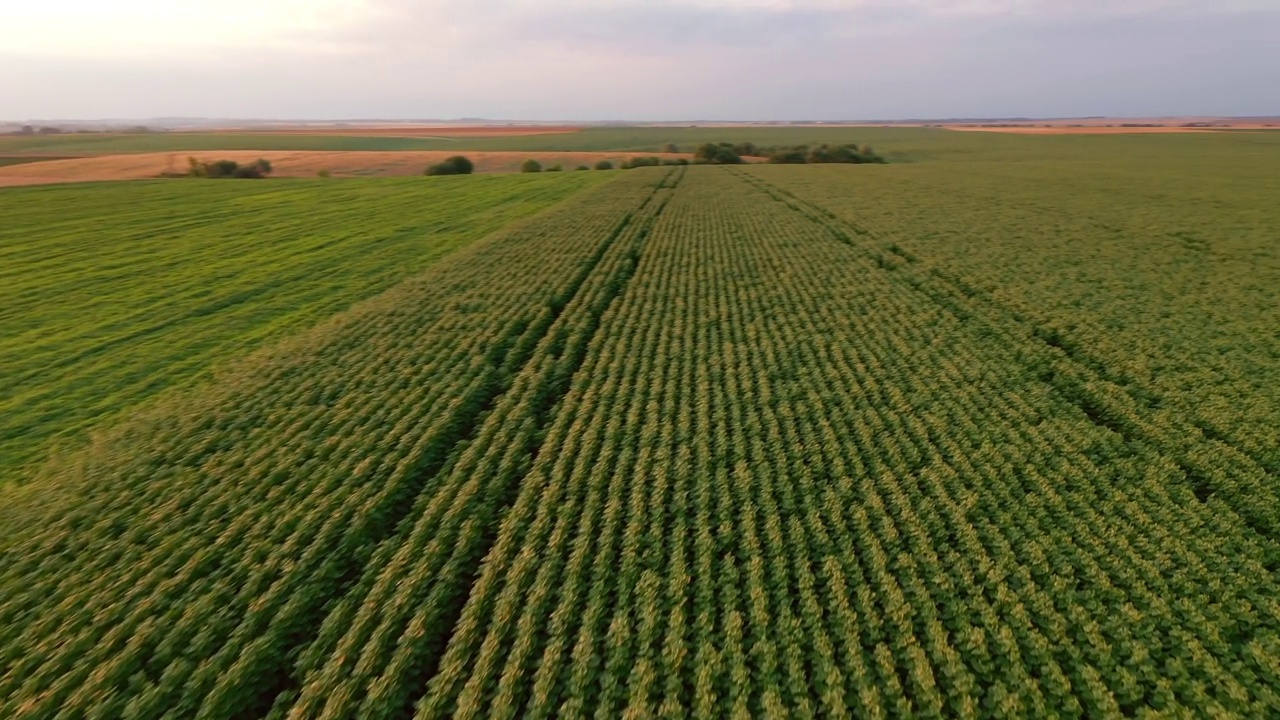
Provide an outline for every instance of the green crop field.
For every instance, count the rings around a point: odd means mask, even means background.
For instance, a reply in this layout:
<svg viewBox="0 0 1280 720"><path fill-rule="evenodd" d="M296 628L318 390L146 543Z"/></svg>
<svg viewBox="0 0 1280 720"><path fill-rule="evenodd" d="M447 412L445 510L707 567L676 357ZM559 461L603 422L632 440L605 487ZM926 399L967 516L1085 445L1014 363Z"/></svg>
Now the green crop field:
<svg viewBox="0 0 1280 720"><path fill-rule="evenodd" d="M960 132L944 129L916 127L812 127L731 126L727 127L591 127L571 133L499 137L453 138L231 133L74 134L0 137L0 155L30 153L85 155L128 153L233 150L287 151L391 151L422 150L566 152L579 151L652 153L660 151L667 143L674 143L687 153L703 142L752 142L763 146L830 143L872 144L894 162L1003 160L1017 163L1037 159L1060 161L1082 158L1104 158L1114 152L1130 158L1153 153L1167 153L1178 158L1188 152L1212 152L1219 147L1237 148L1252 142L1272 147L1279 132L1263 130L1222 131L1205 133L1132 135L1050 135L1032 136L992 132Z"/></svg>
<svg viewBox="0 0 1280 720"><path fill-rule="evenodd" d="M575 151L656 153L670 142L689 152L703 142L748 141L763 145L781 145L858 142L883 148L891 159L899 161L997 155L1020 158L1039 152L1055 153L1055 148L1078 146L1081 140L1107 142L1107 138L1034 138L1000 133L971 133L929 128L826 127L790 128L766 127L590 127L574 133L500 137L452 138L222 133L81 134L0 137L0 153L62 153L76 155L227 150L298 151L310 150L333 151L355 150L372 151L437 150L570 152ZM1184 140L1192 135L1179 135L1174 138Z"/></svg>
<svg viewBox="0 0 1280 720"><path fill-rule="evenodd" d="M601 178L586 174L555 177L509 176L453 180L380 180L358 183L287 181L264 183L132 183L0 190L0 355L0 484L48 453L52 440L67 439L74 446L87 428L170 387L206 376L209 369L266 341L313 324L424 269L443 256L519 218L542 209Z"/></svg>
<svg viewBox="0 0 1280 720"><path fill-rule="evenodd" d="M120 237L185 227L236 195L242 225L222 226L240 251L97 259L91 266L119 271L142 262L199 277L183 287L220 288L260 266L295 268L311 227L364 233L339 261L284 287L330 299L347 291L312 286L319 276L372 291L390 288L318 325L265 346L214 382L188 388L97 426L96 442L49 465L7 499L0 520L0 718L1280 717L1280 134L1015 138L969 134L891 147L915 161L874 165L649 168L546 178L102 185L27 192L10 212L41 213L4 226L6 242L45 248L47 272L95 227L126 226ZM477 208L537 192L545 211L444 255L435 243L382 246L445 205L478 230ZM68 333L100 283L90 274L53 290L35 277L19 296L31 339ZM134 372L164 372L195 344L196 321L172 337L173 354ZM269 257L217 272L218 259L273 247ZM89 403L90 392L67 391L66 408ZM128 293L166 285L133 276ZM388 274L366 289L369 265ZM37 390L46 380L35 371L23 384Z"/></svg>

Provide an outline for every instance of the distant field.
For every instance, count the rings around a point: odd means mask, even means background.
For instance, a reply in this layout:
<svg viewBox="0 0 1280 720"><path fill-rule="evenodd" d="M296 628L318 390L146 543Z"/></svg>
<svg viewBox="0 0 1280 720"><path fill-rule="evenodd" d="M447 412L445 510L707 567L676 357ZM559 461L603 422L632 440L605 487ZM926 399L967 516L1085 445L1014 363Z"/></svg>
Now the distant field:
<svg viewBox="0 0 1280 720"><path fill-rule="evenodd" d="M236 150L317 151L410 151L415 150L587 152L659 152L666 143L678 143L686 153L702 142L727 140L736 142L748 140L762 144L835 143L854 142L876 144L903 158L934 152L983 146L980 139L966 139L965 135L945 130L922 128L851 128L847 127L781 128L756 127L740 128L677 128L611 127L550 134L500 137L472 137L440 138L300 134L206 133L161 133L130 135L66 135L23 137L0 137L0 154L28 152L63 153L79 155L127 153Z"/></svg>
<svg viewBox="0 0 1280 720"><path fill-rule="evenodd" d="M231 150L227 151L192 151L184 153L136 153L94 156L0 168L0 187L41 184L155 178L166 172L185 172L189 156L204 162L225 159L248 163L260 158L268 159L273 165L272 177L315 177L320 171L329 171L334 178L422 175L425 168L456 153L456 151L260 151ZM607 160L618 168L631 154L614 152L508 152L470 151L465 154L473 161L476 173L519 173L523 161L537 159L546 169L558 164L567 172L584 165L592 169L600 160ZM664 159L687 158L691 155L654 153Z"/></svg>
<svg viewBox="0 0 1280 720"><path fill-rule="evenodd" d="M559 175L381 180L350 184L317 181L267 182L130 183L0 190L0 374L0 480L11 479L18 468L40 458L54 439L76 439L87 428L126 411L163 390L207 376L210 369L271 339L309 326L424 269L447 254L511 222L542 209L603 178L597 173Z"/></svg>
<svg viewBox="0 0 1280 720"><path fill-rule="evenodd" d="M93 409L116 388L179 368L187 356L235 369L97 429L94 445L66 455L0 502L0 717L415 718L603 717L1132 718L1280 718L1280 169L1280 133L1019 136L1014 134L821 128L780 135L769 129L582 133L600 145L671 138L799 143L846 138L873 144L901 161L889 165L695 166L538 177L118 184L0 192L3 241L21 249L22 273L0 254L5 372L24 392L57 391L44 407ZM314 293L356 297L404 278L386 292L262 349L239 363L241 338L201 335L237 323L224 304L252 313ZM530 202L541 206L581 189L558 205L442 258L434 239ZM173 303L185 324L148 343L151 323L167 320ZM574 135L522 139L552 145ZM79 417L33 419L58 427Z"/></svg>
<svg viewBox="0 0 1280 720"><path fill-rule="evenodd" d="M462 141L396 137L291 134L260 134L227 132L221 133L82 134L0 137L0 154L29 152L60 153L74 155L213 150L353 150L370 151L447 149Z"/></svg>
<svg viewBox="0 0 1280 720"><path fill-rule="evenodd" d="M672 143L687 154L703 142L753 142L759 145L838 144L853 142L872 145L896 163L945 161L1004 160L1021 162L1030 159L1057 160L1077 155L1101 157L1114 152L1129 155L1179 152L1188 142L1194 153L1213 146L1216 137L1237 135L1258 137L1274 134L1263 130L1220 131L1189 133L1112 133L1109 127L1104 134L1040 133L967 132L927 127L738 127L595 127L575 132L505 137L463 137L443 139L336 135L219 133L164 133L133 135L74 135L0 138L0 156L34 152L50 154L87 155L134 153L173 153L229 151L351 151L374 152L427 151L477 152L568 152L653 153Z"/></svg>
<svg viewBox="0 0 1280 720"><path fill-rule="evenodd" d="M264 129L230 130L224 132L239 132L251 134L260 134L267 132L271 134L390 137L437 137L470 138L524 136L569 133L580 131L582 126L530 125L419 125L372 124L366 125L329 125L318 124L295 126L273 126Z"/></svg>
<svg viewBox="0 0 1280 720"><path fill-rule="evenodd" d="M0 157L0 168L41 162L63 160L72 158L53 156L46 156L43 155L39 156Z"/></svg>

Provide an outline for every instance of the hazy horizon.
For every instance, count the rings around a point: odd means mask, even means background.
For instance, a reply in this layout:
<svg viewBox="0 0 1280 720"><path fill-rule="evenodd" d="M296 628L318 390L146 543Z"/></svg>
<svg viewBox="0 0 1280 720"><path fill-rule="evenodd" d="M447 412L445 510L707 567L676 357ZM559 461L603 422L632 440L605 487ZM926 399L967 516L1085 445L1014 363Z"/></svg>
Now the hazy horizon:
<svg viewBox="0 0 1280 720"><path fill-rule="evenodd" d="M1269 0L1223 0L1208 7L1194 0L907 0L686 0L590 2L583 0L475 0L463 6L436 0L121 0L107 5L77 0L37 4L0 0L9 30L0 58L0 120L220 119L309 120L482 118L498 121L770 121L1223 116L1280 116L1280 99L1266 89L1280 84L1280 4Z"/></svg>

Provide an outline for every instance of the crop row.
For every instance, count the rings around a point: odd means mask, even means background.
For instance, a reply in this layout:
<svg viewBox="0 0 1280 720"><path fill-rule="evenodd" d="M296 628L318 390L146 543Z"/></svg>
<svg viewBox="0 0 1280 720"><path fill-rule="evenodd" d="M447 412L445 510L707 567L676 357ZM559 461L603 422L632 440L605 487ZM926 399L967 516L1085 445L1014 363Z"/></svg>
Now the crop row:
<svg viewBox="0 0 1280 720"><path fill-rule="evenodd" d="M1039 364L1098 421L1139 442L1153 443L1175 456L1202 497L1214 497L1248 519L1258 532L1280 541L1280 437L1273 431L1280 421L1280 363L1274 350L1280 289L1280 264L1271 230L1280 217L1267 199L1280 188L1275 172L1253 173L1248 164L1207 170L1200 175L1149 172L1141 181L1131 175L1145 166L1122 164L1111 176L1055 166L995 167L958 176L954 169L912 170L879 178L774 172L769 176L780 190L805 199L829 221L839 224L911 282L985 322L1035 336Z"/></svg>
<svg viewBox="0 0 1280 720"><path fill-rule="evenodd" d="M418 516L469 492L449 518L463 539L483 530L483 513L498 511L501 501L457 486L455 468L471 461L473 447L528 452L513 434L535 431L547 400L591 317L578 307L598 304L629 259L628 238L658 206L654 175L621 180L579 202L572 213L548 215L491 241L304 337L246 372L240 383L176 406L84 463L71 508L26 539L6 547L0 620L3 714L16 718L64 715L212 717L265 713L297 683L293 666L371 560L396 547Z"/></svg>
<svg viewBox="0 0 1280 720"><path fill-rule="evenodd" d="M424 270L450 253L561 200L595 181L579 176L537 178L513 177L476 178L474 184L373 180L356 184L299 182L198 187L185 183L134 183L7 189L0 197L0 307L0 376L0 486L20 481L59 442L73 447L86 430L121 416L165 390L206 380L211 370L273 340L303 330Z"/></svg>
<svg viewBox="0 0 1280 720"><path fill-rule="evenodd" d="M1273 542L1252 519L1187 480L1193 461L1145 410L1101 405L1109 381L982 296L936 273L781 181L779 171L708 168L630 173L574 204L456 257L434 272L279 351L236 384L121 435L115 452L86 456L74 504L5 548L0 564L0 710L9 716L184 717L850 717L1119 717L1144 713L1267 717L1280 712L1280 608Z"/></svg>
<svg viewBox="0 0 1280 720"><path fill-rule="evenodd" d="M808 715L849 716L1108 716L1150 709L1257 715L1275 711L1280 614L1263 544L1238 519L1201 504L1175 482L1179 466L1157 453L1138 454L1032 373L1012 338L990 338L784 202L726 172L697 170L687 180L655 227L636 275L605 324L482 568L440 665L425 683L417 717Z"/></svg>

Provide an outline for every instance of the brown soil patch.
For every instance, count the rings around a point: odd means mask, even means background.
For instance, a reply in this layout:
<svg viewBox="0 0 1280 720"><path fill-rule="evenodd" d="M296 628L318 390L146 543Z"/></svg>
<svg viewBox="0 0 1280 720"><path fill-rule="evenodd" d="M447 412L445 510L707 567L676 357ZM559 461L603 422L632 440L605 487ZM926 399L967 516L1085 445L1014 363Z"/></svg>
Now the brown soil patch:
<svg viewBox="0 0 1280 720"><path fill-rule="evenodd" d="M591 152L491 152L411 151L203 151L187 153L154 153L113 155L49 161L0 167L0 187L7 186L154 178L168 172L186 172L188 156L203 161L227 159L245 163L264 157L273 164L273 177L315 177L321 170L328 170L334 178L349 177L407 176L421 175L427 166L459 153L471 159L478 173L497 173L518 172L525 159L534 158L545 167L558 164L570 172L580 165L592 167L600 160L609 160L616 166L628 158L639 155L672 159L692 157L683 154Z"/></svg>

